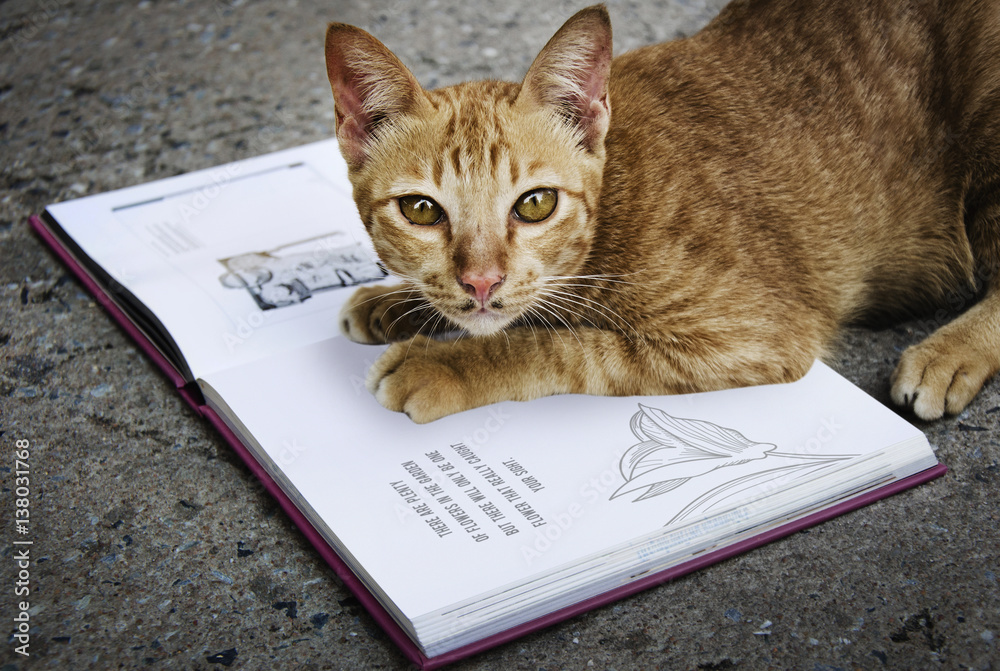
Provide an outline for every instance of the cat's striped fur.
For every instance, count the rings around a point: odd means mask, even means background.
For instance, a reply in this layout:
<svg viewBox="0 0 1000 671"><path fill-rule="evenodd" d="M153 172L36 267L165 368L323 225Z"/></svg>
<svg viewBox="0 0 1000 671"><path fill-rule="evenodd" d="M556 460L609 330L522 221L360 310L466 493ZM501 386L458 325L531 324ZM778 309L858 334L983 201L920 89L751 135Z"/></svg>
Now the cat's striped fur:
<svg viewBox="0 0 1000 671"><path fill-rule="evenodd" d="M337 134L348 165L359 211L383 261L406 285L358 290L343 313L343 331L360 342L394 342L371 369L368 383L380 402L421 422L487 403L561 393L622 394L674 393L794 380L833 348L839 327L860 318L897 317L936 303L961 288L985 294L977 306L905 354L894 377L893 398L928 419L961 410L1000 363L1000 6L996 2L762 0L735 3L693 38L640 49L611 60L610 21L602 6L580 11L544 48L521 84L482 81L427 92L381 43L357 28L333 23L327 34L327 62L337 110ZM556 206L543 220L530 224L519 215L518 199L540 188L556 192ZM417 195L441 217L429 225L411 223L404 200ZM442 342L430 336L458 326L471 336Z"/></svg>

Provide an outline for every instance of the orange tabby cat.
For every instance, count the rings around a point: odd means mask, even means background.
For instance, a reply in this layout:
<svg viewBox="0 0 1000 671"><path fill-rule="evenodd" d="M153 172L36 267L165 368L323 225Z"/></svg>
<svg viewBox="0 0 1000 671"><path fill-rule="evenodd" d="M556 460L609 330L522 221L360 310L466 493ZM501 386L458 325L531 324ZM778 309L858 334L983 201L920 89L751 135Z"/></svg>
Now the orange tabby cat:
<svg viewBox="0 0 1000 671"><path fill-rule="evenodd" d="M343 332L360 343L393 343L369 372L368 386L382 404L421 423L483 404L563 393L615 395L679 393L795 380L832 349L839 326L861 319L901 317L940 302L956 291L979 291L980 303L905 353L893 377L892 398L927 419L962 410L1000 363L1000 2L928 0L754 0L732 4L697 36L611 56L611 23L603 6L590 7L573 16L540 52L521 84L486 81L427 91L383 44L359 28L333 23L327 32L326 59L335 101L337 134L360 214L383 262L405 284L358 290L342 313ZM457 327L468 334L454 341L428 337Z"/></svg>

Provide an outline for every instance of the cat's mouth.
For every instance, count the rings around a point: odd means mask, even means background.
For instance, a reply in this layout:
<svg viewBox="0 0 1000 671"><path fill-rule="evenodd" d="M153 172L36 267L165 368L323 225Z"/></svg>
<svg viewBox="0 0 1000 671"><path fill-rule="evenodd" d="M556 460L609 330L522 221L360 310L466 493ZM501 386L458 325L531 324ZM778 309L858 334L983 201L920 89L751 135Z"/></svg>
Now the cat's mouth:
<svg viewBox="0 0 1000 671"><path fill-rule="evenodd" d="M462 312L469 314L481 315L490 314L497 314L504 309L504 305L502 300L497 299L492 301L487 304L471 300L466 301L461 308Z"/></svg>
<svg viewBox="0 0 1000 671"><path fill-rule="evenodd" d="M513 317L504 310L504 302L498 299L485 304L472 300L465 301L458 309L459 314L451 317L457 324L472 335L481 336L495 334L514 321L515 317Z"/></svg>

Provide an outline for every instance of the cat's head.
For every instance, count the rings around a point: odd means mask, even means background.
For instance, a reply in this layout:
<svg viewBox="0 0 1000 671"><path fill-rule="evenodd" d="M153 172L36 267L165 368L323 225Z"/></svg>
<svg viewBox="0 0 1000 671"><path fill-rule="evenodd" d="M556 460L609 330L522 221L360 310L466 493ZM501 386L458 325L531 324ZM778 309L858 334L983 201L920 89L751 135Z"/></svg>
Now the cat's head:
<svg viewBox="0 0 1000 671"><path fill-rule="evenodd" d="M540 52L521 84L479 81L427 92L385 46L360 28L332 23L326 35L327 66L335 101L337 139L348 166L358 210L382 261L393 273L411 283L443 315L472 334L490 334L531 313L543 319L556 287L581 271L593 238L605 158L604 141L611 117L607 89L611 57L611 25L604 7L591 7L573 16Z"/></svg>

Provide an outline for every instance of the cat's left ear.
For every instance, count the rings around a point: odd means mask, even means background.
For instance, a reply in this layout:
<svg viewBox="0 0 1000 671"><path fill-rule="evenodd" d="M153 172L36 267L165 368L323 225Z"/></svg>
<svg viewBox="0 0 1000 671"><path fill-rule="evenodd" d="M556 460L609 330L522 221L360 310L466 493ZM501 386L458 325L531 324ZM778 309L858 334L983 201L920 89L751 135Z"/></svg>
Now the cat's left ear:
<svg viewBox="0 0 1000 671"><path fill-rule="evenodd" d="M582 133L582 145L592 152L601 146L610 124L610 104L608 98L608 84L612 54L612 36L610 18L604 5L597 5L582 10L570 18L551 39L537 56L525 77L517 104L551 106L561 116L565 118Z"/></svg>
<svg viewBox="0 0 1000 671"><path fill-rule="evenodd" d="M334 23L329 25L326 36L325 50L328 75L334 96L336 120L336 132L342 153L351 167L360 167L367 158L372 138L380 124L390 122L399 115L417 111L427 100L423 90L415 78L393 53L378 40L362 29L345 24Z"/></svg>

